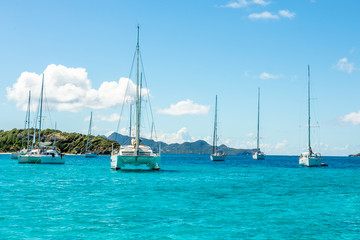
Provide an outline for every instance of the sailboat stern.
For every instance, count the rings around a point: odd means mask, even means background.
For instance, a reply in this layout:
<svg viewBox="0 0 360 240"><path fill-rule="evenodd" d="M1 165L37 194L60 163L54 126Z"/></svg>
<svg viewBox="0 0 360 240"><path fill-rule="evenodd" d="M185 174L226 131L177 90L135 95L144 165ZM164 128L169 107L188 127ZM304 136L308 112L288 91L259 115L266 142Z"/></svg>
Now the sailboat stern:
<svg viewBox="0 0 360 240"><path fill-rule="evenodd" d="M131 147L133 146L129 146L124 148L120 148L120 153L111 155L111 168L115 170L128 169L140 169L145 166L147 168L151 170L160 170L160 165L161 157L157 154L152 151L149 147L145 146L141 146L140 150L138 154L136 154L134 148Z"/></svg>
<svg viewBox="0 0 360 240"><path fill-rule="evenodd" d="M307 151L307 153L302 153L300 156L299 161L299 165L302 166L313 167L317 167L321 166L321 155L317 153L314 153L310 155Z"/></svg>

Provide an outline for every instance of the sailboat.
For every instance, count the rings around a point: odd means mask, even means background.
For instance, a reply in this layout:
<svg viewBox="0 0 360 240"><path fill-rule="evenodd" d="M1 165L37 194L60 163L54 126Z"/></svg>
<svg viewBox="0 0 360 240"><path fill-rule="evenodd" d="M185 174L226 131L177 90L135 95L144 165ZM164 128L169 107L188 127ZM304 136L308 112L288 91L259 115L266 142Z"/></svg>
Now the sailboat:
<svg viewBox="0 0 360 240"><path fill-rule="evenodd" d="M313 152L311 147L311 143L310 128L311 128L310 123L311 125L310 116L310 67L308 64L308 151L306 152L301 153L300 157L299 158L299 164L302 166L314 167L321 166L321 154L319 153Z"/></svg>
<svg viewBox="0 0 360 240"><path fill-rule="evenodd" d="M92 120L92 111L91 113L89 127L88 132L86 145L85 154L85 158L94 158L98 156L98 153L94 151L91 151L91 136Z"/></svg>
<svg viewBox="0 0 360 240"><path fill-rule="evenodd" d="M226 156L226 155L222 150L218 150L217 147L217 142L218 138L217 133L217 96L216 94L215 109L215 113L214 126L213 139L212 154L210 155L210 159L213 161L224 161Z"/></svg>
<svg viewBox="0 0 360 240"><path fill-rule="evenodd" d="M32 149L24 155L20 155L18 158L18 162L21 163L28 163L49 164L63 164L65 163L65 159L61 153L57 150L55 145L56 139L56 126L55 129L55 138L53 147L47 147L48 143L42 143L41 140L41 135L42 111L43 100L44 78L44 74L43 74L41 91L40 100L39 110L40 116L39 120L38 141L38 146L36 149L34 145L35 144L36 132L36 126L34 127L34 131Z"/></svg>
<svg viewBox="0 0 360 240"><path fill-rule="evenodd" d="M258 160L263 160L265 159L265 155L264 153L260 151L259 140L260 136L259 138L259 128L260 112L260 88L258 88L258 111L257 128L257 146L256 151L253 156L253 159Z"/></svg>
<svg viewBox="0 0 360 240"><path fill-rule="evenodd" d="M22 139L22 143L21 150L17 152L11 154L11 159L18 159L18 156L26 154L29 150L30 131L30 107L31 91L29 91L29 95L28 102L27 111L25 119L24 134L27 127L27 146L28 147L24 148L24 136Z"/></svg>
<svg viewBox="0 0 360 240"><path fill-rule="evenodd" d="M145 166L151 170L158 170L161 168L159 166L161 158L159 153L155 153L149 146L142 144L140 136L140 127L141 105L141 85L139 77L139 25L137 28L137 44L136 48L137 62L137 70L136 77L137 81L136 90L136 127L135 131L136 135L135 139L131 139L131 144L124 146L120 146L118 150L112 149L111 158L111 168L115 170L123 170L129 167Z"/></svg>

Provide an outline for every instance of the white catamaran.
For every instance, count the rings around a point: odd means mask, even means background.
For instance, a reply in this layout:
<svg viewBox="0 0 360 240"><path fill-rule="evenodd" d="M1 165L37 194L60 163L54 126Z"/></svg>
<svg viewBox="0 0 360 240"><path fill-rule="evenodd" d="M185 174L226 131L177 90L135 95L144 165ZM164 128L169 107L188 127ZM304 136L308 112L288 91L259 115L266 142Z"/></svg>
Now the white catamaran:
<svg viewBox="0 0 360 240"><path fill-rule="evenodd" d="M40 100L39 110L40 116L39 120L38 141L38 147L34 148L35 141L36 135L36 126L34 127L34 131L32 147L30 151L25 154L18 157L18 163L27 163L48 164L65 164L65 159L61 153L57 150L55 145L56 141L56 126L55 129L55 135L54 144L52 147L48 147L49 144L45 143L41 143L41 135L42 111L43 98L44 80L44 74L43 74L41 91Z"/></svg>
<svg viewBox="0 0 360 240"><path fill-rule="evenodd" d="M258 88L258 110L257 127L257 146L256 151L253 156L253 159L258 160L263 160L265 159L265 155L264 153L260 151L259 140L259 129L260 113L260 88Z"/></svg>
<svg viewBox="0 0 360 240"><path fill-rule="evenodd" d="M217 96L216 94L215 109L215 113L214 126L213 139L212 154L210 155L210 159L213 161L224 161L226 157L226 155L222 150L218 150L217 147L217 142L218 138L217 133Z"/></svg>
<svg viewBox="0 0 360 240"><path fill-rule="evenodd" d="M92 151L91 148L91 139L92 135L91 137L92 120L92 111L91 113L89 127L88 132L86 145L85 154L85 158L94 158L98 156L98 153L96 151Z"/></svg>
<svg viewBox="0 0 360 240"><path fill-rule="evenodd" d="M29 91L29 95L28 102L27 111L25 119L24 133L25 135L25 130L27 127L27 146L25 149L24 144L24 137L22 137L22 143L21 150L17 152L12 153L11 156L12 159L18 159L19 156L22 155L26 154L30 149L29 145L30 137L30 107L31 91Z"/></svg>
<svg viewBox="0 0 360 240"><path fill-rule="evenodd" d="M139 25L137 28L137 44L136 48L137 64L137 68L136 77L137 81L136 90L136 138L131 140L131 144L126 146L120 146L118 150L113 149L111 155L111 168L115 170L123 170L129 167L145 166L152 170L158 170L161 168L159 166L161 158L159 153L155 153L150 147L145 145L141 143L140 132L141 101L141 88L139 80Z"/></svg>
<svg viewBox="0 0 360 240"><path fill-rule="evenodd" d="M311 121L310 120L310 67L308 64L308 151L306 152L301 153L300 157L299 158L299 164L302 166L314 167L321 166L321 154L319 153L313 152L311 147L310 136Z"/></svg>

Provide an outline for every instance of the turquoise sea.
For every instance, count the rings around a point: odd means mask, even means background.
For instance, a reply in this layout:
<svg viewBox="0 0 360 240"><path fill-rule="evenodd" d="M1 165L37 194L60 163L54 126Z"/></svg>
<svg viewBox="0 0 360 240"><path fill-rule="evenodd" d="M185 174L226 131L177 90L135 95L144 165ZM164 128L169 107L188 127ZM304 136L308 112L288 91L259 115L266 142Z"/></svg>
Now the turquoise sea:
<svg viewBox="0 0 360 240"><path fill-rule="evenodd" d="M66 165L35 165L19 164L8 155L0 155L0 239L360 239L360 158L336 157L323 157L323 162L329 163L329 167L315 168L299 167L297 156L267 156L266 161L255 161L249 156L229 156L225 162L211 162L208 155L162 155L162 171L135 171L117 172L110 169L110 156L101 156L96 159L86 159L82 156L66 156Z"/></svg>

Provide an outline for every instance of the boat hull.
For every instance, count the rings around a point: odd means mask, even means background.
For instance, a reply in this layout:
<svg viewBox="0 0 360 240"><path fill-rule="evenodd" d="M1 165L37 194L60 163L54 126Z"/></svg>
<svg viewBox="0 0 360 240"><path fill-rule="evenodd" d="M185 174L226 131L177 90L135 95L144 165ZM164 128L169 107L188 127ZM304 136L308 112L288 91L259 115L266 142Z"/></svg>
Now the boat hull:
<svg viewBox="0 0 360 240"><path fill-rule="evenodd" d="M85 158L95 158L99 155L98 154L90 153L85 153Z"/></svg>
<svg viewBox="0 0 360 240"><path fill-rule="evenodd" d="M160 156L130 156L116 155L112 155L111 158L111 168L115 170L119 170L132 169L135 167L144 166L151 170L159 170L160 160L161 160Z"/></svg>
<svg viewBox="0 0 360 240"><path fill-rule="evenodd" d="M210 156L211 161L225 161L226 156L211 155Z"/></svg>
<svg viewBox="0 0 360 240"><path fill-rule="evenodd" d="M21 153L17 152L13 153L11 153L11 159L18 159L18 156L23 155Z"/></svg>
<svg viewBox="0 0 360 240"><path fill-rule="evenodd" d="M302 166L313 167L317 167L321 166L321 157L300 157L299 160L299 165Z"/></svg>
<svg viewBox="0 0 360 240"><path fill-rule="evenodd" d="M25 164L23 163L34 164L40 164L41 162L41 157L39 156L32 156L26 155L22 155L18 157L18 163Z"/></svg>
<svg viewBox="0 0 360 240"><path fill-rule="evenodd" d="M256 153L252 156L254 160L265 160L265 154L260 153L262 154L260 154Z"/></svg>
<svg viewBox="0 0 360 240"><path fill-rule="evenodd" d="M65 158L61 156L54 156L54 157L50 155L48 156L40 156L22 155L18 157L18 162L22 164L65 164Z"/></svg>

